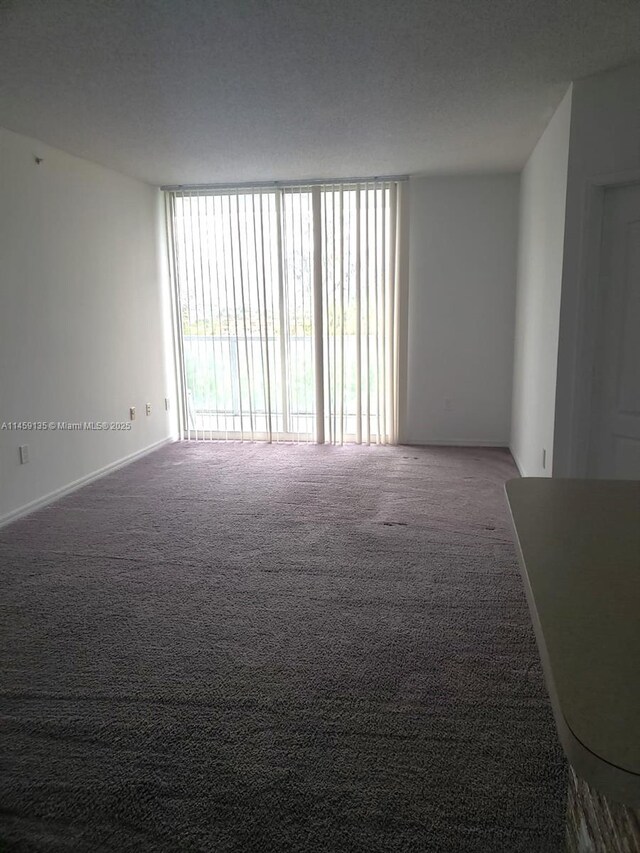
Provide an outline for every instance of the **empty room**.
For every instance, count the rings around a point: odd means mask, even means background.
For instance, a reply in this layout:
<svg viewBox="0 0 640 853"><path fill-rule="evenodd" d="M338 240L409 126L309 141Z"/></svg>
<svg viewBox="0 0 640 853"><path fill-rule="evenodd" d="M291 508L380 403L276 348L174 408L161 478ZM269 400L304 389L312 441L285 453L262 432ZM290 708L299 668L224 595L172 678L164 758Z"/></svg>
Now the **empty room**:
<svg viewBox="0 0 640 853"><path fill-rule="evenodd" d="M640 850L640 6L635 0L138 0L0 0L0 853L629 853Z"/></svg>

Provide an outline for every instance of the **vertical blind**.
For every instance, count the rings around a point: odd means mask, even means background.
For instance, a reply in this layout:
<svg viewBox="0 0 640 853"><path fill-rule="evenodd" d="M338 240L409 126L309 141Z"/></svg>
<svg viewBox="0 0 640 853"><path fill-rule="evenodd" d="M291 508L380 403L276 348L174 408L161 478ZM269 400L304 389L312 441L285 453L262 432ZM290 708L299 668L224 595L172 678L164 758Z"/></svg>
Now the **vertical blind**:
<svg viewBox="0 0 640 853"><path fill-rule="evenodd" d="M167 191L167 219L175 285L184 431L185 437L329 442L396 443L398 430L399 224L401 181L369 181L305 186Z"/></svg>

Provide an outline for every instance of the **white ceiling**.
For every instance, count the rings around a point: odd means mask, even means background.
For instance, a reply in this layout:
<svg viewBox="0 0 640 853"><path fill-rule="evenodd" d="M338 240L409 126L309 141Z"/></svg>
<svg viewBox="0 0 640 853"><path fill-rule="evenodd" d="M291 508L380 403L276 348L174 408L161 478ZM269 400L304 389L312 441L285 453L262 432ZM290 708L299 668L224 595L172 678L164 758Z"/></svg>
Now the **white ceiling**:
<svg viewBox="0 0 640 853"><path fill-rule="evenodd" d="M640 56L640 0L0 0L0 125L156 184L463 172L520 168L571 80Z"/></svg>

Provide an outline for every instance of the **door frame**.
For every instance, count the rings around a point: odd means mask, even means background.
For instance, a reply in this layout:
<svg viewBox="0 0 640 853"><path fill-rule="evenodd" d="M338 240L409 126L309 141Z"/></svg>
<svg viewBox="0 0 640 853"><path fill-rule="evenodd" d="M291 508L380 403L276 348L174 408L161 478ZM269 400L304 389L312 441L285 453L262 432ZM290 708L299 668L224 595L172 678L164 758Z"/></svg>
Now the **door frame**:
<svg viewBox="0 0 640 853"><path fill-rule="evenodd" d="M586 180L583 208L584 213L579 266L579 280L578 309L573 384L573 402L570 415L570 437L567 456L568 470L563 476L583 478L588 476L591 435L591 419L593 407L593 384L596 366L601 297L602 232L604 219L605 195L607 190L640 184L640 169L592 177ZM554 468L556 462L554 451Z"/></svg>

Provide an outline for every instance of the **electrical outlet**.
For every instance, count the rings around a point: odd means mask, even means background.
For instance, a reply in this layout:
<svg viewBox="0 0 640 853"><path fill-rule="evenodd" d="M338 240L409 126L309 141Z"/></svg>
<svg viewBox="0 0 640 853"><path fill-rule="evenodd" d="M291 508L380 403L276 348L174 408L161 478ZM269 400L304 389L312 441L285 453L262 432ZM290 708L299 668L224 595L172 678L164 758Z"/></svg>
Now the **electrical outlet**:
<svg viewBox="0 0 640 853"><path fill-rule="evenodd" d="M20 464L25 464L29 462L29 454L28 445L23 445L19 447Z"/></svg>
<svg viewBox="0 0 640 853"><path fill-rule="evenodd" d="M130 416L130 420L132 421L136 419L136 410L135 406L131 406L129 410Z"/></svg>
<svg viewBox="0 0 640 853"><path fill-rule="evenodd" d="M148 403L146 405L146 414L147 416L151 415L151 405L152 404Z"/></svg>
<svg viewBox="0 0 640 853"><path fill-rule="evenodd" d="M444 410L447 411L451 411L452 409L452 401L450 398L446 398L445 400L444 398Z"/></svg>
<svg viewBox="0 0 640 853"><path fill-rule="evenodd" d="M165 410L168 411L169 411L170 407L170 399L167 397L165 397Z"/></svg>
<svg viewBox="0 0 640 853"><path fill-rule="evenodd" d="M542 453L542 468L546 470L546 454L547 452L545 448L543 448Z"/></svg>

